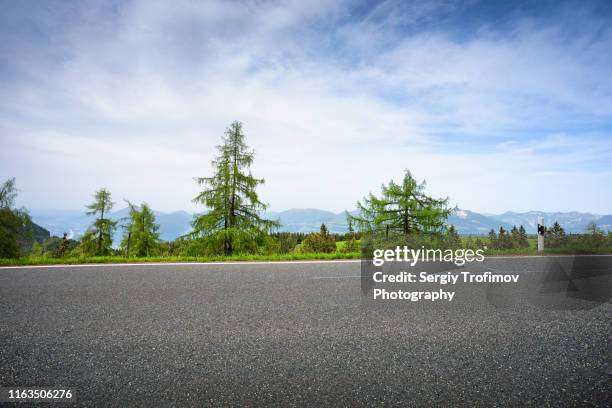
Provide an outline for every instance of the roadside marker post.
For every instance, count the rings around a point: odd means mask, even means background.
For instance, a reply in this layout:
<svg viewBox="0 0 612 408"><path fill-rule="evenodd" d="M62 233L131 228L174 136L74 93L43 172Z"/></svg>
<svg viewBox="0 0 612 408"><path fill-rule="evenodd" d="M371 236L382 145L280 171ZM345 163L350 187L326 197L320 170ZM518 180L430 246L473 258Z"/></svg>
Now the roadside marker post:
<svg viewBox="0 0 612 408"><path fill-rule="evenodd" d="M544 238L545 230L544 221L543 217L538 217L537 224L537 251L539 252L543 252L544 250Z"/></svg>

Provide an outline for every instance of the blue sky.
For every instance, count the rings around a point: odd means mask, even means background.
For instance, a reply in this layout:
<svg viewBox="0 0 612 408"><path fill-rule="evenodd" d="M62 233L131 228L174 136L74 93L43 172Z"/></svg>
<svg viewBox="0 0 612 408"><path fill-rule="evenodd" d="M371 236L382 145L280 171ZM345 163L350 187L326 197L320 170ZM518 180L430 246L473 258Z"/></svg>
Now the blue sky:
<svg viewBox="0 0 612 408"><path fill-rule="evenodd" d="M256 150L254 174L267 179L259 194L275 210L310 207L339 211L348 208L369 191L377 192L381 183L400 178L405 167L427 182L431 194L449 196L453 205L480 212L524 211L528 210L612 212L612 7L609 2L434 1L420 2L393 1L371 2L320 1L270 2L144 1L2 1L0 20L0 179L16 176L21 190L19 203L31 208L82 208L96 188L107 186L117 200L146 201L159 210L197 209L190 201L198 192L192 177L210 174L210 160L226 126L234 120L243 121L248 143Z"/></svg>

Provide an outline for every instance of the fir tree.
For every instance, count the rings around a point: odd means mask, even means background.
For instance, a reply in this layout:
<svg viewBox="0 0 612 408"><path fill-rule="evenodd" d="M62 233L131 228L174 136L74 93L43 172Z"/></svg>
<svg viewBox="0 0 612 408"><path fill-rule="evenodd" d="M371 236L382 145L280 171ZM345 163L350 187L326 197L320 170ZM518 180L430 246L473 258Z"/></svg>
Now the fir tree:
<svg viewBox="0 0 612 408"><path fill-rule="evenodd" d="M491 229L489 233L488 234L489 241L489 245L491 249L499 249L498 240L496 233L494 229Z"/></svg>
<svg viewBox="0 0 612 408"><path fill-rule="evenodd" d="M330 235L325 224L321 224L320 231L321 232L317 233L309 234L304 240L301 245L302 249L302 252L309 253L330 253L336 251L336 244L333 236Z"/></svg>
<svg viewBox="0 0 612 408"><path fill-rule="evenodd" d="M603 231L599 228L595 222L589 222L586 228L586 233L592 235L603 235Z"/></svg>
<svg viewBox="0 0 612 408"><path fill-rule="evenodd" d="M504 228L500 226L500 227L497 238L497 243L498 249L511 249L512 247L512 241L511 237Z"/></svg>
<svg viewBox="0 0 612 408"><path fill-rule="evenodd" d="M205 189L192 200L203 205L209 210L205 214L196 215L192 224L194 237L206 239L211 245L213 252L221 252L228 256L237 250L241 252L254 252L266 241L266 234L279 225L277 221L263 219L259 213L266 209L267 205L261 202L256 192L257 186L263 184L264 180L253 177L250 171L254 156L254 152L248 148L244 140L241 122L233 122L226 131L223 140L223 144L217 147L219 155L213 162L214 174L210 177L196 178L197 184Z"/></svg>
<svg viewBox="0 0 612 408"><path fill-rule="evenodd" d="M565 241L566 235L564 230L556 220L551 227L546 229L545 235L545 239L546 247L553 248L557 248L563 245Z"/></svg>
<svg viewBox="0 0 612 408"><path fill-rule="evenodd" d="M346 237L345 247L344 245L343 251L347 253L358 252L359 250L359 245L356 239L352 220L348 212L347 213L348 233Z"/></svg>
<svg viewBox="0 0 612 408"><path fill-rule="evenodd" d="M16 180L13 176L13 178L9 179L3 183L0 187L0 208L12 208L14 205L16 197L18 193L18 189L16 187Z"/></svg>
<svg viewBox="0 0 612 408"><path fill-rule="evenodd" d="M441 232L444 228L444 222L452 210L447 207L448 199L436 199L425 195L425 181L419 184L412 176L410 171L406 170L402 182L398 184L392 181L387 185L383 185L380 197L370 194L357 204L359 215L352 217L360 229L369 232L377 231L382 232L389 231L407 235L420 232Z"/></svg>
<svg viewBox="0 0 612 408"><path fill-rule="evenodd" d="M605 237L603 231L597 226L595 222L589 222L586 228L587 240L592 247L599 247L605 244Z"/></svg>
<svg viewBox="0 0 612 408"><path fill-rule="evenodd" d="M454 226L455 225L451 225L448 229L447 232L447 236L448 246L451 248L459 248L461 245L461 239Z"/></svg>
<svg viewBox="0 0 612 408"><path fill-rule="evenodd" d="M114 205L111 198L111 193L103 187L94 194L94 200L91 204L87 205L88 210L85 214L97 216L97 218L83 236L81 245L84 252L89 255L105 256L112 253L112 237L118 223L109 218L109 214Z"/></svg>
<svg viewBox="0 0 612 408"><path fill-rule="evenodd" d="M519 248L520 237L520 233L518 228L514 225L510 232L510 237L511 243L513 248Z"/></svg>
<svg viewBox="0 0 612 408"><path fill-rule="evenodd" d="M525 229L523 225L520 225L519 230L518 246L521 248L527 248L529 247L529 243L527 234Z"/></svg>
<svg viewBox="0 0 612 408"><path fill-rule="evenodd" d="M128 201L127 201L130 210L128 219L128 223L125 227L125 231L122 243L122 248L127 248L129 238L130 242L130 254L137 257L147 257L159 254L159 224L157 224L154 213L146 203L141 204L140 209Z"/></svg>
<svg viewBox="0 0 612 408"><path fill-rule="evenodd" d="M68 248L70 240L67 237L67 233L64 233L62 239L59 244L57 249L55 255L58 258L63 258Z"/></svg>

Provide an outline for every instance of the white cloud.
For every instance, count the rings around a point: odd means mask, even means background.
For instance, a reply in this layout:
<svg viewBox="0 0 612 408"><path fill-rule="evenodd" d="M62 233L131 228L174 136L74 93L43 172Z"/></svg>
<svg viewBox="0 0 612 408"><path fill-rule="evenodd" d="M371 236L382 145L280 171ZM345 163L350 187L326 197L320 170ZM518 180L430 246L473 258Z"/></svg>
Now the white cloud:
<svg viewBox="0 0 612 408"><path fill-rule="evenodd" d="M249 144L257 150L254 173L267 179L260 196L274 208L315 207L340 211L391 178L399 178L406 167L426 180L432 193L449 196L463 208L489 212L533 209L611 211L610 174L609 165L612 154L609 131L612 112L612 84L608 78L611 58L603 53L612 46L612 31L599 26L567 40L562 27L540 26L518 21L505 35L487 26L458 41L450 31L412 30L403 35L400 26L421 24L454 7L444 4L431 8L401 8L397 2L388 2L359 20L351 20L348 5L335 2L256 3L134 2L110 13L107 9L88 8L54 40L59 58L36 57L31 51L15 55L14 64L35 81L12 80L0 106L1 174L18 176L23 203L32 207L80 207L102 184L111 189L117 199L146 200L157 210L193 209L190 201L197 191L191 177L207 174L223 130L232 120L243 120Z"/></svg>

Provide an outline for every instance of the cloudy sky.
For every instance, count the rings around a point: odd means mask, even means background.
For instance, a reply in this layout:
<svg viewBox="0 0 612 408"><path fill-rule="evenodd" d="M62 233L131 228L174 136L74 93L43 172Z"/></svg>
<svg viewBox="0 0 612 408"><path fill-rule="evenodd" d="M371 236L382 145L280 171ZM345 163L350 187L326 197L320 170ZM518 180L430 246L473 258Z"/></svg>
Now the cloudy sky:
<svg viewBox="0 0 612 408"><path fill-rule="evenodd" d="M16 176L20 191L19 204L31 208L83 208L96 188L106 186L117 200L147 201L157 210L196 210L190 201L198 192L192 177L210 175L210 163L225 128L234 120L243 121L248 143L256 150L253 174L267 179L259 194L275 210L311 207L340 211L350 207L365 194L410 169L418 179L426 179L430 194L450 197L452 204L475 211L492 212L537 210L612 213L612 6L610 2L430 1L417 2L273 1L9 1L0 1L0 179Z"/></svg>

